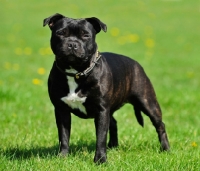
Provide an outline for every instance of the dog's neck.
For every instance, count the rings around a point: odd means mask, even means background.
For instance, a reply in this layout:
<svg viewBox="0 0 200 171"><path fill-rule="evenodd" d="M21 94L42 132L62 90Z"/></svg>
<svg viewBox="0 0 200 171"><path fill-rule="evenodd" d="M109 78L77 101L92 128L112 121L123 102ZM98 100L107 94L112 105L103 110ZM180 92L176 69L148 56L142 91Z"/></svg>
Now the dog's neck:
<svg viewBox="0 0 200 171"><path fill-rule="evenodd" d="M95 53L90 60L89 63L85 69L82 70L84 71L78 72L78 70L75 74L75 72L72 73L67 71L72 69L76 70L75 68L71 67L70 66L68 70L68 68L65 70L61 69L57 64L55 59L56 66L59 70L59 71L68 76L74 77L74 78L78 80L79 79L86 77L90 74L93 69L98 63L98 61L101 57L100 52L99 54L98 48Z"/></svg>

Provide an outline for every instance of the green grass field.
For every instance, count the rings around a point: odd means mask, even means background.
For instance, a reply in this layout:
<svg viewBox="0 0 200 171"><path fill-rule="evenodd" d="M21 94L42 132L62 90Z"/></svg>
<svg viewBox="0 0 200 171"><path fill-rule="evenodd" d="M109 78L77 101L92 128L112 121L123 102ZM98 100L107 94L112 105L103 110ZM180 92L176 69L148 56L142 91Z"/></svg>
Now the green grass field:
<svg viewBox="0 0 200 171"><path fill-rule="evenodd" d="M5 171L64 171L68 170L77 171L81 170L126 171L200 171L200 56L200 25L199 21L200 11L200 3L195 0L188 1L184 0L125 0L121 1L111 0L96 0L92 1L86 0L35 1L15 0L1 0L0 13L1 26L0 31L0 148L0 170ZM132 57L142 65L153 84L163 112L163 119L166 125L171 148L170 153L160 153L156 131L147 117L144 116L145 124L144 128L140 127L136 120L131 105L126 105L115 114L118 121L119 135L119 148L107 151L108 163L98 166L93 163L95 148L95 132L93 120L83 120L72 116L72 127L70 143L71 147L70 154L67 158L58 158L58 148L57 131L53 109L48 96L46 82L54 57L49 46L50 32L48 27L43 28L43 19L57 12L73 18L81 18L94 16L100 18L108 27L107 33L102 32L97 35L97 40L100 52L111 51Z"/></svg>

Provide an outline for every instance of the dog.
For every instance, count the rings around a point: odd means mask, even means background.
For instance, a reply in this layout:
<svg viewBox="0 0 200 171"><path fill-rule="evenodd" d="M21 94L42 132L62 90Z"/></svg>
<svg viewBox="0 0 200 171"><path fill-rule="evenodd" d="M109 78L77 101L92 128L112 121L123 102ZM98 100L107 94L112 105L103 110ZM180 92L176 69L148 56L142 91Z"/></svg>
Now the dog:
<svg viewBox="0 0 200 171"><path fill-rule="evenodd" d="M137 120L142 127L144 125L141 111L149 117L157 132L159 141L160 141L162 150L169 150L170 148L164 123L162 121L162 113L151 82L138 62L128 57L113 53L100 53L95 39L96 35L101 31L107 32L107 26L97 18L93 17L90 18L76 19L69 18L57 13L43 20L43 26L48 25L51 31L51 48L56 57L51 70L48 81L48 90L51 102L54 106L60 146L60 154L66 156L69 151L69 146L71 123L71 113L83 119L94 118L96 133L96 149L94 159L94 163L104 163L107 159L106 150L107 136L108 130L110 135L108 145L109 148L118 147L117 123L113 116L114 112L122 107L125 103L129 103L133 105L134 110Z"/></svg>

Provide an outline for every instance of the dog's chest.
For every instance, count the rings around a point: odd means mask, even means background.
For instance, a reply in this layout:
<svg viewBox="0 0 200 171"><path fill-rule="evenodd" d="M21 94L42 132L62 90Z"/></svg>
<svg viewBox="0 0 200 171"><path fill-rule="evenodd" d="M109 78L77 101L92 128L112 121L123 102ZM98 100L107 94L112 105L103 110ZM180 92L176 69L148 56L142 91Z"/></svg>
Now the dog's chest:
<svg viewBox="0 0 200 171"><path fill-rule="evenodd" d="M61 98L61 100L67 104L67 105L73 109L79 109L82 113L87 114L85 107L83 104L86 100L86 97L80 97L78 94L78 92L75 92L75 91L78 86L73 77L67 76L69 88L69 92L67 96Z"/></svg>

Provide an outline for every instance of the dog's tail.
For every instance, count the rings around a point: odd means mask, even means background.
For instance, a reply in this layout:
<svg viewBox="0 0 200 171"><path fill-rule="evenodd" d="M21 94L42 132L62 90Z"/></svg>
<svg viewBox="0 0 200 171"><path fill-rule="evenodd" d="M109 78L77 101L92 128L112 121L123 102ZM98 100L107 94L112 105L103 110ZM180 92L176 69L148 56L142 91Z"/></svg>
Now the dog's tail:
<svg viewBox="0 0 200 171"><path fill-rule="evenodd" d="M136 107L134 107L135 115L138 122L143 128L144 125L144 121L140 110Z"/></svg>

